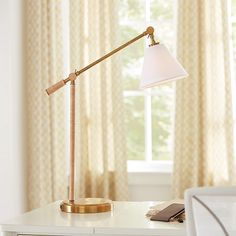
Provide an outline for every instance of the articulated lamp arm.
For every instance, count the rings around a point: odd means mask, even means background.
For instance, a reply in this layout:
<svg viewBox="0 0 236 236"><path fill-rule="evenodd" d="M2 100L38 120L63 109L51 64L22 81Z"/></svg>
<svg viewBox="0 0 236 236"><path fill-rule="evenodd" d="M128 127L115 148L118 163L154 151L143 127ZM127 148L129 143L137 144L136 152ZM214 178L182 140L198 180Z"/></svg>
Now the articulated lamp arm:
<svg viewBox="0 0 236 236"><path fill-rule="evenodd" d="M138 40L147 35L149 36L151 40L151 44L150 46L157 44L154 39L154 28L150 26L144 32L126 43L108 53L97 60L88 65L80 70L70 74L68 78L65 79L58 82L47 89L46 90L47 94L50 95L62 87L68 82L71 81L71 82L75 80L77 76L99 63L109 57L133 43Z"/></svg>

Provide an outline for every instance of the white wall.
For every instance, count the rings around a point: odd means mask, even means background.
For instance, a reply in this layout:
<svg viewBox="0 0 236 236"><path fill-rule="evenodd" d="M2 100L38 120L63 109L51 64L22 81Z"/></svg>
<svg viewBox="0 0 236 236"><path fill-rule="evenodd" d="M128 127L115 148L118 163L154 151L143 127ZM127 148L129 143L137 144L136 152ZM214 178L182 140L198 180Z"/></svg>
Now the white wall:
<svg viewBox="0 0 236 236"><path fill-rule="evenodd" d="M0 0L0 210L0 222L17 215L24 211L25 207L25 201L24 160L23 142L24 138L23 131L24 124L23 120L23 95L24 91L23 86L24 85L23 76L24 71L23 60L24 56L22 44L23 44L23 1L19 0Z"/></svg>
<svg viewBox="0 0 236 236"><path fill-rule="evenodd" d="M171 161L146 162L139 161L128 161L128 176L129 196L129 200L136 201L161 201L170 200L172 196L171 187L171 180L173 169L173 162Z"/></svg>
<svg viewBox="0 0 236 236"><path fill-rule="evenodd" d="M158 172L160 173L152 172L131 172L128 174L129 194L129 200L134 201L163 201L170 200L171 198L171 174L167 172Z"/></svg>

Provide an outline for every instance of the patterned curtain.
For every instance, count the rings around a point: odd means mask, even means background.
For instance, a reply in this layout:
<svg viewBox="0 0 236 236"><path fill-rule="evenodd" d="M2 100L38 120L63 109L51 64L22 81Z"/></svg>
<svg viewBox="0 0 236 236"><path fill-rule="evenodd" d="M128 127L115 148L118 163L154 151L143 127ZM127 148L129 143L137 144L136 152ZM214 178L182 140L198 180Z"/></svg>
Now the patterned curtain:
<svg viewBox="0 0 236 236"><path fill-rule="evenodd" d="M234 176L234 172L235 168L233 160L233 126L232 105L231 82L231 58L229 26L229 16L228 1L222 0L209 1L203 0L178 0L178 20L177 51L178 57L190 75L188 79L178 82L176 89L176 114L175 137L175 149L173 183L173 192L176 197L182 197L185 189L192 186L233 184Z"/></svg>
<svg viewBox="0 0 236 236"><path fill-rule="evenodd" d="M65 141L64 100L64 94L63 90L59 91L54 95L50 97L47 96L45 89L56 82L63 77L62 68L62 40L61 17L61 1L47 0L27 0L27 57L27 105L28 111L27 116L28 134L27 143L28 157L27 162L28 168L28 195L29 209L37 208L50 202L60 199L67 198L67 179L65 171Z"/></svg>
<svg viewBox="0 0 236 236"><path fill-rule="evenodd" d="M77 89L76 96L77 120L76 143L77 147L76 156L77 163L76 172L76 197L106 197L115 200L126 200L128 195L126 161L123 124L123 110L121 80L121 76L118 56L113 56L81 75L76 81ZM80 69L107 53L119 45L118 40L118 10L117 1L109 0L91 0L87 1L79 0L70 0L70 65L72 73L76 68Z"/></svg>

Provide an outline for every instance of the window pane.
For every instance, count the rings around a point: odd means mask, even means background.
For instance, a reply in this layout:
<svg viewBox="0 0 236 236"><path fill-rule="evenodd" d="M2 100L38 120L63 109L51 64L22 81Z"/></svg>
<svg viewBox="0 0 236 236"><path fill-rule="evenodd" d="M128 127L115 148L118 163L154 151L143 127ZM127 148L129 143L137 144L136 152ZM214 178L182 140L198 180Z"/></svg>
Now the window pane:
<svg viewBox="0 0 236 236"><path fill-rule="evenodd" d="M127 156L129 160L163 160L170 159L170 153L171 149L170 144L172 129L170 129L172 122L171 112L170 103L173 105L173 88L170 86L164 86L153 89L154 95L147 94L147 91L140 91L139 88L142 64L145 48L149 43L149 39L146 39L147 43L144 40L140 40L125 49L120 55L122 62L122 75L124 92L126 130L127 148ZM119 29L121 37L120 40L121 43L126 42L144 31L148 25L152 25L155 29L155 35L160 42L165 44L170 50L174 49L175 42L174 21L174 4L175 0L152 0L148 1L142 0L122 0L118 2L120 3L119 18L120 27ZM152 104L148 103L149 99L145 102L145 96L151 96ZM166 97L165 90L172 91ZM157 107L161 107L161 109L156 110ZM149 122L152 117L153 122ZM136 90L140 92L135 93Z"/></svg>
<svg viewBox="0 0 236 236"><path fill-rule="evenodd" d="M144 97L140 96L136 96L138 97L126 97L124 98L125 108L125 117L126 133L127 151L127 155L129 158L129 160L144 160L145 154L145 142L144 121Z"/></svg>
<svg viewBox="0 0 236 236"><path fill-rule="evenodd" d="M235 16L236 16L236 0L232 0L232 15Z"/></svg>
<svg viewBox="0 0 236 236"><path fill-rule="evenodd" d="M173 124L172 120L174 108L173 93L173 88L169 85L164 85L159 87L158 95L152 97L152 143L152 152L153 160L168 160L171 158L172 148L172 131L173 129L172 124Z"/></svg>
<svg viewBox="0 0 236 236"><path fill-rule="evenodd" d="M123 43L128 41L140 34L145 30L145 0L121 0L120 3L119 19L120 27L120 36L121 34L120 42ZM122 70L123 86L124 90L137 90L139 87L139 83L141 71L143 54L144 50L144 40L139 40L125 49L123 51L120 55L122 63Z"/></svg>
<svg viewBox="0 0 236 236"><path fill-rule="evenodd" d="M151 3L151 25L153 25L155 29L155 34L158 40L162 43L166 45L169 49L173 51L175 42L174 43L175 36L174 38L175 33L174 10L174 4L175 0L171 0L165 1L167 0L163 0L155 1L157 0L152 0Z"/></svg>
<svg viewBox="0 0 236 236"><path fill-rule="evenodd" d="M119 15L120 21L125 23L130 24L131 22L138 23L142 23L145 18L145 0L121 0L119 1L120 5L119 10Z"/></svg>

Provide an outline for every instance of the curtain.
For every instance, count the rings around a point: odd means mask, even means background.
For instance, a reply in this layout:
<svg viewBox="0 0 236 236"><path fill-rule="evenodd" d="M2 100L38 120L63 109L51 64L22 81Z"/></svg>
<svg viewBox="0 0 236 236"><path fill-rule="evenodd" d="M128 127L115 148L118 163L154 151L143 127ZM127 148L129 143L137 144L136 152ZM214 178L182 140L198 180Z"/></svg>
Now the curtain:
<svg viewBox="0 0 236 236"><path fill-rule="evenodd" d="M61 17L61 1L47 0L33 1L27 0L27 42L26 46L27 50L27 96L26 100L27 104L27 149L27 160L28 195L29 209L36 208L55 200L67 198L67 179L65 171L65 138L64 101L64 94L62 90L49 97L46 94L45 89L59 80L63 78L62 67L62 40Z"/></svg>
<svg viewBox="0 0 236 236"><path fill-rule="evenodd" d="M234 183L234 172L235 168L233 160L233 126L232 105L231 82L231 58L229 26L229 16L228 1L222 0L209 1L203 0L178 0L177 53L178 57L190 75L188 79L177 82L176 91L175 147L173 182L173 192L176 197L182 197L185 189L192 186L215 185L225 185Z"/></svg>
<svg viewBox="0 0 236 236"><path fill-rule="evenodd" d="M119 57L115 55L79 76L76 81L76 115L76 127L76 158L77 162L76 169L76 197L102 197L109 198L113 200L126 200L128 192L125 145L122 90L121 73L119 65ZM91 0L87 1L79 0L70 0L70 65L71 71L82 68L110 51L119 45L118 38L118 1L108 0Z"/></svg>

